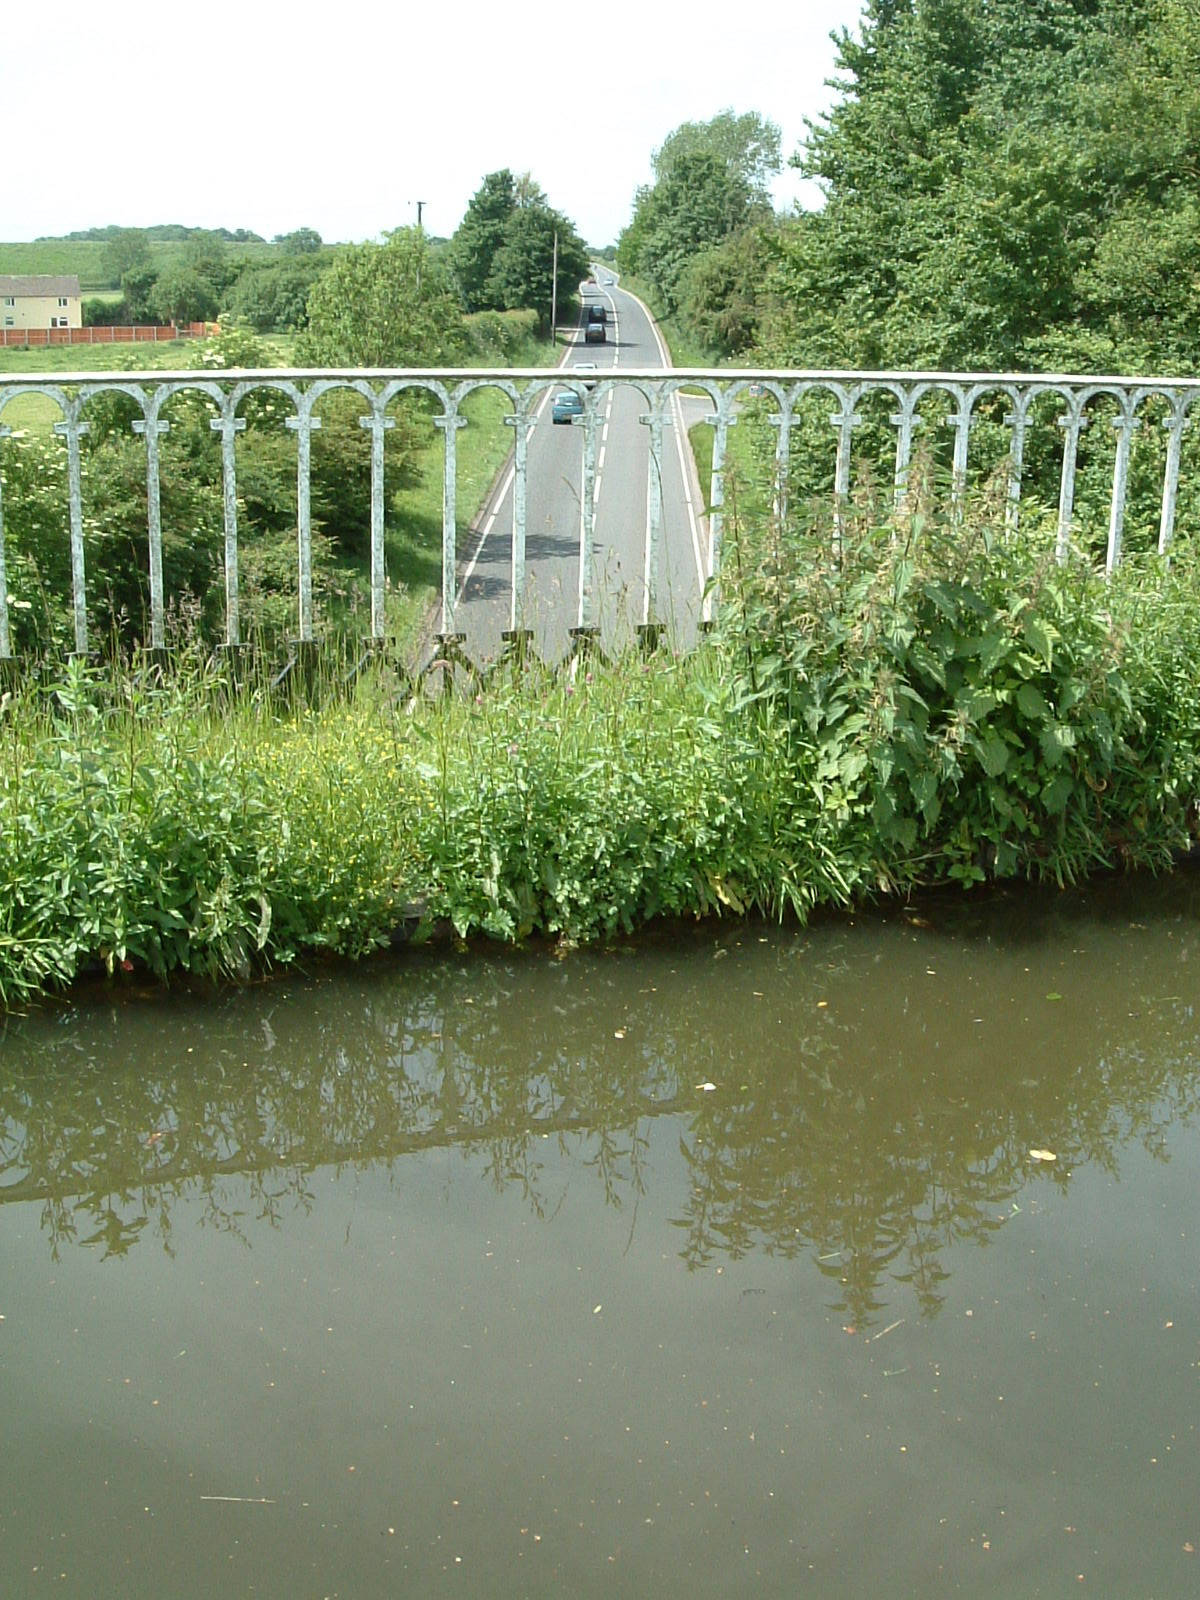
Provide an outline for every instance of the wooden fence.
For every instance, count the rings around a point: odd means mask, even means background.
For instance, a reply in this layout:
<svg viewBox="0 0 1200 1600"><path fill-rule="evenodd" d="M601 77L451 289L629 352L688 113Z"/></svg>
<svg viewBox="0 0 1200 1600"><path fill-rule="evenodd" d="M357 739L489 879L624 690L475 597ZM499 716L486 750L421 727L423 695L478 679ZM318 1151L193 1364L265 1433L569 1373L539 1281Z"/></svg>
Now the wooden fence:
<svg viewBox="0 0 1200 1600"><path fill-rule="evenodd" d="M92 326L73 328L0 329L0 347L37 348L56 346L153 342L167 342L194 337L202 337L219 331L218 324L192 323L185 325Z"/></svg>

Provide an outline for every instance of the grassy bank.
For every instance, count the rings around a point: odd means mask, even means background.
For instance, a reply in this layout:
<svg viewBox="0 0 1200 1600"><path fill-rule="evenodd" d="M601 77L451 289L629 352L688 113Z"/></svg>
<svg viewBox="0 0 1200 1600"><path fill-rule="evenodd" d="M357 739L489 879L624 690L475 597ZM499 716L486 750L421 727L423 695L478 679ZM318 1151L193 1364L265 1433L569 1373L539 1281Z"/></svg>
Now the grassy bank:
<svg viewBox="0 0 1200 1600"><path fill-rule="evenodd" d="M668 348L672 365L676 367L715 368L726 363L699 344L679 317L667 312L652 287L644 281L627 274L621 278L621 287L641 299L654 317L658 328Z"/></svg>
<svg viewBox="0 0 1200 1600"><path fill-rule="evenodd" d="M728 526L722 624L691 654L632 658L572 676L541 671L495 683L486 694L407 699L385 673L308 706L280 705L261 684L232 695L187 651L166 683L69 664L50 693L17 687L4 696L0 738L0 987L7 1005L70 981L90 964L236 976L329 953L355 957L389 943L399 928L452 927L461 937L595 939L661 918L754 912L783 918L945 880L969 886L1001 878L1071 879L1114 867L1163 867L1190 842L1200 784L1200 712L1193 680L1200 639L1197 562L1183 546L1171 567L1133 563L1107 584L1084 567L1048 563L1037 539L1003 541L980 511L966 527L924 512L889 526L849 528L841 560L830 559L827 530Z"/></svg>
<svg viewBox="0 0 1200 1600"><path fill-rule="evenodd" d="M109 243L101 240L46 239L22 242L0 242L0 275L78 275L82 294L89 295L98 290L116 288L112 274L112 260ZM148 243L149 259L157 274L188 264L190 247L188 241L151 239ZM225 248L231 258L259 263L287 259L282 247L270 243L250 241L238 244L230 243Z"/></svg>

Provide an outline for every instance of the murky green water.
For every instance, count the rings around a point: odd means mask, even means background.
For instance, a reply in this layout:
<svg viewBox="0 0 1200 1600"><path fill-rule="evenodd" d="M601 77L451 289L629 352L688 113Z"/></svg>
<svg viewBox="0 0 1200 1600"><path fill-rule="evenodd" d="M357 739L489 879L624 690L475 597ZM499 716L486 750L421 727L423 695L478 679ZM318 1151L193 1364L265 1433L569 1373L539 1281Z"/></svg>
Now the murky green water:
<svg viewBox="0 0 1200 1600"><path fill-rule="evenodd" d="M1112 883L1078 894L949 901L794 933L723 927L616 952L464 958L429 955L220 998L91 999L6 1025L0 1052L0 1594L151 1597L486 1596L1020 1596L1191 1597L1200 1585L1200 1134L1200 877L1186 872L1161 885Z"/></svg>

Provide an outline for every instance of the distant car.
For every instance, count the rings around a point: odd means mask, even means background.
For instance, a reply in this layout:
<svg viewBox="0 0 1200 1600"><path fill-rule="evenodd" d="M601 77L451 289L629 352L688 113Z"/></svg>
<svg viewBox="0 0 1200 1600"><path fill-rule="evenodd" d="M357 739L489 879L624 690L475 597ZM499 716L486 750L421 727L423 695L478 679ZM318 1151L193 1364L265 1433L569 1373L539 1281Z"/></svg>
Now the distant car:
<svg viewBox="0 0 1200 1600"><path fill-rule="evenodd" d="M552 422L556 424L570 424L573 418L582 414L584 409L581 395L571 390L563 390L556 395L552 403Z"/></svg>
<svg viewBox="0 0 1200 1600"><path fill-rule="evenodd" d="M595 385L596 379L593 375L598 371L596 362L576 362L571 365L574 372L588 375L583 380L584 387L591 390Z"/></svg>
<svg viewBox="0 0 1200 1600"><path fill-rule="evenodd" d="M606 327L603 321L588 321L585 330L585 343L606 343Z"/></svg>
<svg viewBox="0 0 1200 1600"><path fill-rule="evenodd" d="M585 308L587 321L603 323L607 322L607 307L601 303L596 302L588 304Z"/></svg>
<svg viewBox="0 0 1200 1600"><path fill-rule="evenodd" d="M607 287L615 285L615 279L608 275L601 280L603 285Z"/></svg>

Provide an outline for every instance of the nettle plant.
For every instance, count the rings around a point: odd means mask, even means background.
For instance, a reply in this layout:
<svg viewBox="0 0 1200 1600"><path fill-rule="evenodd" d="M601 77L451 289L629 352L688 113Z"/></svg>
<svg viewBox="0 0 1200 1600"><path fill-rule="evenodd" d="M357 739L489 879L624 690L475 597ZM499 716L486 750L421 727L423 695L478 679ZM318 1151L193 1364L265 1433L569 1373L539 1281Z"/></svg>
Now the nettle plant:
<svg viewBox="0 0 1200 1600"><path fill-rule="evenodd" d="M850 508L839 528L762 523L748 531L733 514L727 532L723 602L725 650L758 714L784 718L794 732L796 756L822 800L874 855L874 877L885 890L933 876L971 882L1019 873L1067 879L1094 865L1163 858L1166 848L1158 831L1149 842L1137 820L1162 792L1160 777L1132 752L1142 747L1147 712L1125 669L1135 596L1145 591L1131 570L1119 583L1106 582L1083 558L1057 564L1046 528L1008 535L995 497L953 508L917 475L906 511L880 521L865 507Z"/></svg>

